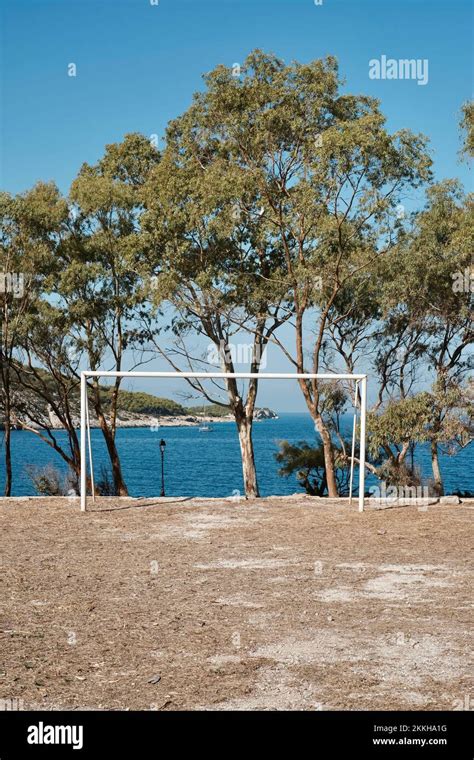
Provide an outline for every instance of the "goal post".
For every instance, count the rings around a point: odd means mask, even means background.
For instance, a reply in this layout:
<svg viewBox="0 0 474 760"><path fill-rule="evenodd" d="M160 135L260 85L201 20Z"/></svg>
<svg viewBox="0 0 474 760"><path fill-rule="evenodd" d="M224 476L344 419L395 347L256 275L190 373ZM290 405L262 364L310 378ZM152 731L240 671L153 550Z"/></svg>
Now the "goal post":
<svg viewBox="0 0 474 760"><path fill-rule="evenodd" d="M363 512L364 508L366 448L367 375L362 374L344 374L278 373L262 373L236 372L232 373L214 372L144 371L81 371L80 404L80 489L81 511L85 512L87 507L87 442L89 446L89 462L93 479L93 473L92 452L90 438L90 425L88 405L87 380L93 377L130 378L185 379L234 379L283 380L347 380L356 381L356 388L360 388L360 438L358 512ZM351 460L350 496L352 497L352 481L354 464L355 440L355 423L354 421ZM357 404L357 393L356 391L355 408Z"/></svg>

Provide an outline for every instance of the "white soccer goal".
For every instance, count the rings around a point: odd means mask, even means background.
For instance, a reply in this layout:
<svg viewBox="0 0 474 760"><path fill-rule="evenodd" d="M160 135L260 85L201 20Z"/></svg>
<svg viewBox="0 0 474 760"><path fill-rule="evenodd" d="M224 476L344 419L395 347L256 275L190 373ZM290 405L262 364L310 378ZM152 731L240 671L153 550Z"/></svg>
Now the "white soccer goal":
<svg viewBox="0 0 474 760"><path fill-rule="evenodd" d="M359 512L364 511L365 470L366 454L366 415L367 393L367 376L362 374L253 373L191 372L159 371L84 371L81 374L81 392L80 396L81 418L80 440L81 444L81 475L80 479L81 511L86 511L87 505L87 464L86 450L88 446L92 489L94 490L93 467L87 387L87 378L98 377L166 378L171 379L179 378L214 379L257 379L261 381L266 380L312 380L316 379L327 380L348 380L355 381L356 386L355 399L355 407L352 442L350 478L350 497L352 501L352 491L355 455L355 444L356 418L360 385L360 444L359 467L359 492L358 496Z"/></svg>

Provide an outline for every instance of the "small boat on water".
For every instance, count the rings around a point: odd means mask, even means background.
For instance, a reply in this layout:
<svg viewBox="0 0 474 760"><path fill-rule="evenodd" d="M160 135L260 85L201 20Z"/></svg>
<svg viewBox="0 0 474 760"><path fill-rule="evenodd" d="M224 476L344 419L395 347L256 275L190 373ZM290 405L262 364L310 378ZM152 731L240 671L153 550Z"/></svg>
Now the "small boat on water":
<svg viewBox="0 0 474 760"><path fill-rule="evenodd" d="M213 430L212 426L207 423L203 421L201 425L199 427L199 432L212 432ZM202 410L202 414L205 415L205 406L203 406Z"/></svg>

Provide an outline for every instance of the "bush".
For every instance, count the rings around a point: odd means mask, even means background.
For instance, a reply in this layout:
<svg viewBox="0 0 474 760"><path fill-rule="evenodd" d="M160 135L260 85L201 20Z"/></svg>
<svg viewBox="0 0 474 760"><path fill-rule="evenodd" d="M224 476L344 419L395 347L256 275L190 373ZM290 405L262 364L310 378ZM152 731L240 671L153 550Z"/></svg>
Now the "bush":
<svg viewBox="0 0 474 760"><path fill-rule="evenodd" d="M101 496L116 496L117 494L114 484L108 469L103 463L100 469L100 478L96 485L96 489Z"/></svg>
<svg viewBox="0 0 474 760"><path fill-rule="evenodd" d="M38 494L45 496L60 496L65 495L65 491L63 483L63 476L56 468L50 465L40 468L32 466L25 468Z"/></svg>
<svg viewBox="0 0 474 760"><path fill-rule="evenodd" d="M26 471L33 483L38 495L49 496L71 496L79 494L79 486L78 477L73 471L69 470L65 475L52 465L47 465L42 468L31 466L27 467Z"/></svg>
<svg viewBox="0 0 474 760"><path fill-rule="evenodd" d="M279 441L280 450L274 455L276 460L281 466L277 473L284 478L295 474L298 485L304 489L308 495L323 496L327 494L327 482L323 448L321 444L312 446L305 441L301 441L296 444L291 444L287 441ZM335 446L335 470L336 482L339 495L346 495L349 490L349 460L343 456L342 451Z"/></svg>

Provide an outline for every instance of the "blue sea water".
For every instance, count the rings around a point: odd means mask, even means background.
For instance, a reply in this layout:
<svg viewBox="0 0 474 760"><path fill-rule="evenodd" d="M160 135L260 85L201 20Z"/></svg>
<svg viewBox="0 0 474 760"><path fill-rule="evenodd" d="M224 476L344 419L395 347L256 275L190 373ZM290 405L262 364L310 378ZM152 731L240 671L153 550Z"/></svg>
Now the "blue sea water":
<svg viewBox="0 0 474 760"><path fill-rule="evenodd" d="M219 422L212 425L212 432L200 432L197 427L162 427L156 431L149 428L122 428L117 431L117 442L126 483L132 496L157 496L161 486L161 471L159 442L162 437L166 440L165 461L165 484L167 496L208 496L229 497L236 491L243 492L240 453L235 424L231 422ZM278 475L278 465L274 457L279 440L316 442L314 427L310 416L305 413L287 413L274 420L259 421L254 424L254 443L259 486L262 495L283 495L301 491L295 477L283 478ZM13 495L35 495L35 490L26 469L29 466L42 467L50 463L64 472L67 468L59 455L33 434L15 430L12 435L13 479ZM474 491L474 460L472 445L451 457L441 454L441 467L447 493L460 489ZM101 464L107 464L108 459L101 431L94 428L92 435L95 474L98 480ZM431 477L430 455L427 446L418 446L415 460L425 477ZM3 491L5 476L2 440L0 436L0 495ZM350 436L352 416L346 416L344 426ZM58 441L66 441L65 431L56 431ZM369 475L366 479L367 488L376 483L376 479ZM358 474L356 469L355 489L358 483Z"/></svg>

